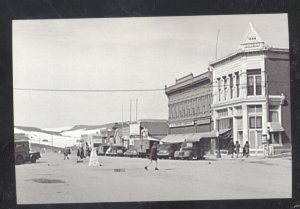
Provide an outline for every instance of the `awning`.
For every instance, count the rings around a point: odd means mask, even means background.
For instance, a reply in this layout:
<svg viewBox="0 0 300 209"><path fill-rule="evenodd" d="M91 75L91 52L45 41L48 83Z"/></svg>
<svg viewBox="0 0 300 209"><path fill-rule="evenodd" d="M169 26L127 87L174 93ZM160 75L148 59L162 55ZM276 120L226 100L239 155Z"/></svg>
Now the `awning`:
<svg viewBox="0 0 300 209"><path fill-rule="evenodd" d="M270 132L283 132L284 130L284 129L280 124L279 122L271 122L270 125Z"/></svg>
<svg viewBox="0 0 300 209"><path fill-rule="evenodd" d="M150 141L154 141L159 142L160 140L149 136L146 138Z"/></svg>
<svg viewBox="0 0 300 209"><path fill-rule="evenodd" d="M200 139L205 138L213 138L217 137L217 132L215 131L212 131L210 132L195 133L193 134L185 140L188 142L193 142L200 141Z"/></svg>
<svg viewBox="0 0 300 209"><path fill-rule="evenodd" d="M184 142L187 138L191 136L193 134L170 134L172 135L168 135L161 140L161 142L166 143L180 143Z"/></svg>
<svg viewBox="0 0 300 209"><path fill-rule="evenodd" d="M233 136L233 130L231 129L220 129L219 132L219 136L221 139L225 139L228 140L232 138Z"/></svg>

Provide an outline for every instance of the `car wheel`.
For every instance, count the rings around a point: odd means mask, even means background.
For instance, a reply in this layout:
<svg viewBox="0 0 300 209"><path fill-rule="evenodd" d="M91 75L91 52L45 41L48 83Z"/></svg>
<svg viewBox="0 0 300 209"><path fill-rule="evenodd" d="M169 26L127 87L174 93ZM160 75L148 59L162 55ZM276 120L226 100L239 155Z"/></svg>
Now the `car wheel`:
<svg viewBox="0 0 300 209"><path fill-rule="evenodd" d="M16 164L19 165L24 163L25 162L23 156L19 155L18 155L16 159Z"/></svg>
<svg viewBox="0 0 300 209"><path fill-rule="evenodd" d="M33 156L31 160L32 163L36 163L36 157Z"/></svg>

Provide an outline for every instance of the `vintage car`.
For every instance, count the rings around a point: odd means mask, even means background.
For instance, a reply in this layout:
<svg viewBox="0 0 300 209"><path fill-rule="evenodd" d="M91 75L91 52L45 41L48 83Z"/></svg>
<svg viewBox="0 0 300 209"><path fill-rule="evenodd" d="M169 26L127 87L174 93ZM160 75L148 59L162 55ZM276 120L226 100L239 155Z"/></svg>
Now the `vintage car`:
<svg viewBox="0 0 300 209"><path fill-rule="evenodd" d="M180 143L171 143L173 144L167 143L169 144L159 144L158 149L158 154L157 154L159 159L174 159L174 155L175 151L179 150L180 148Z"/></svg>
<svg viewBox="0 0 300 209"><path fill-rule="evenodd" d="M126 150L127 149L123 146L112 145L114 146L110 146L107 150L105 154L107 156L124 156L124 154Z"/></svg>
<svg viewBox="0 0 300 209"><path fill-rule="evenodd" d="M41 158L40 152L32 152L30 149L30 144L28 140L15 140L14 145L15 143L15 164L19 165L29 161L33 163L35 163L37 159Z"/></svg>
<svg viewBox="0 0 300 209"><path fill-rule="evenodd" d="M177 159L185 159L189 160L196 159L204 159L205 152L204 151L204 145L199 142L184 142L179 150L174 153L174 158Z"/></svg>
<svg viewBox="0 0 300 209"><path fill-rule="evenodd" d="M97 151L96 149L97 155L99 155L104 156L109 148L111 146L107 145L99 145Z"/></svg>
<svg viewBox="0 0 300 209"><path fill-rule="evenodd" d="M129 157L138 157L139 155L139 154L136 148L131 148L127 150L124 154L124 156Z"/></svg>

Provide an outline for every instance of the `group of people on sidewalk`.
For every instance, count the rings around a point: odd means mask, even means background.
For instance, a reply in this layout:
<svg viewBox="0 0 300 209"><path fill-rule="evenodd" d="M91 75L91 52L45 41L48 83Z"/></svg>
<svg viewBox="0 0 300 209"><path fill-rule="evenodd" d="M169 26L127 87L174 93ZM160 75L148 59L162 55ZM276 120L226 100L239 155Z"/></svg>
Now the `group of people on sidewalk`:
<svg viewBox="0 0 300 209"><path fill-rule="evenodd" d="M230 157L233 158L235 153L236 157L237 158L238 158L240 153L240 147L241 147L238 141L236 141L235 145L234 143L232 139L231 139L228 146L228 154L232 156ZM243 150L242 156L248 158L249 156L250 149L249 148L249 144L247 140L243 148Z"/></svg>

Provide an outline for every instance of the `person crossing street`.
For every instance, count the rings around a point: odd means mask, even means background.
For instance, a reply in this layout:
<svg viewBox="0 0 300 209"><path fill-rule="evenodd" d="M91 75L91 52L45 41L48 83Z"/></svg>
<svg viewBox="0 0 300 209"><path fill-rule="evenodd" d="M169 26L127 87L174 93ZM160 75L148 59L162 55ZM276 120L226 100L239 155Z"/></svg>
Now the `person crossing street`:
<svg viewBox="0 0 300 209"><path fill-rule="evenodd" d="M150 156L150 161L148 165L146 167L145 165L145 170L148 170L148 168L152 163L152 161L155 161L156 165L155 166L155 170L159 170L157 166L158 165L157 158L157 151L158 153L157 147L157 143L153 143L155 144L151 147Z"/></svg>

